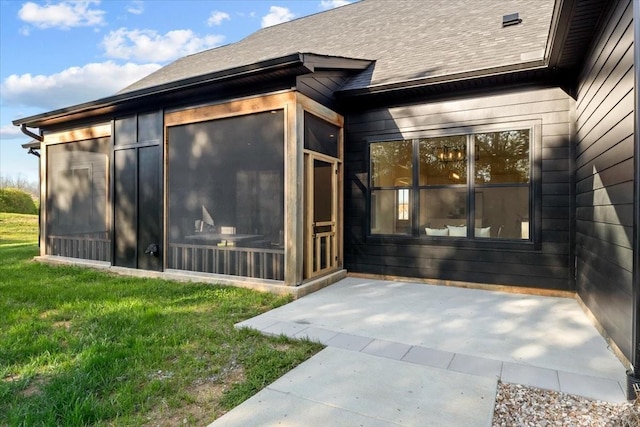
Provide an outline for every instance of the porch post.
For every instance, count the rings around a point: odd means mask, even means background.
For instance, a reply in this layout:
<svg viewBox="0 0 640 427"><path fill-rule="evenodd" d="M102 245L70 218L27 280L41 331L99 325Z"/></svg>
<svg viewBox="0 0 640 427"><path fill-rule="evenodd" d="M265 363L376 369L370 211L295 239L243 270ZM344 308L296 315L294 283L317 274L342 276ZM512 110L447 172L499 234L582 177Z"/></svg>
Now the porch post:
<svg viewBox="0 0 640 427"><path fill-rule="evenodd" d="M285 183L284 187L285 195L285 260L284 283L289 286L296 286L302 283L303 275L303 182L303 159L301 146L303 138L302 117L298 110L302 109L297 104L295 95L285 104Z"/></svg>
<svg viewBox="0 0 640 427"><path fill-rule="evenodd" d="M47 242L46 237L48 232L47 225L48 221L47 214L48 205L47 200L47 190L48 182L47 166L48 162L47 157L48 156L47 149L46 138L40 143L39 174L39 187L40 195L39 218L39 255L43 257L47 254Z"/></svg>

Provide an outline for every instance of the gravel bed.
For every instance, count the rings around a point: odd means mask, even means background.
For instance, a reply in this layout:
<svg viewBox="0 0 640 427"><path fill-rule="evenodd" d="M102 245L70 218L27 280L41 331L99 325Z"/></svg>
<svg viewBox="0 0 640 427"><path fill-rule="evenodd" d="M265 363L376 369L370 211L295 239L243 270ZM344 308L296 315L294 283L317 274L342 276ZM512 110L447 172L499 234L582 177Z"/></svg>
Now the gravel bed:
<svg viewBox="0 0 640 427"><path fill-rule="evenodd" d="M560 426L583 427L640 427L640 402L616 404L593 400L577 396L515 384L510 384L499 382L495 405L493 421L493 427L523 427L527 426L543 427Z"/></svg>

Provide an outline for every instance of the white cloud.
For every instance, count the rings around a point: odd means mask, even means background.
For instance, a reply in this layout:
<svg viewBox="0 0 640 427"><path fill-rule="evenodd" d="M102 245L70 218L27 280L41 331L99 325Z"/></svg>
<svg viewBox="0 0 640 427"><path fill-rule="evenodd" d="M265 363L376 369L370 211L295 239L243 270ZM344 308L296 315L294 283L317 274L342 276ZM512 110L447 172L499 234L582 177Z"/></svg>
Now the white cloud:
<svg viewBox="0 0 640 427"><path fill-rule="evenodd" d="M139 0L133 0L126 10L130 13L132 14L139 15L143 13L144 11L144 6L143 1Z"/></svg>
<svg viewBox="0 0 640 427"><path fill-rule="evenodd" d="M50 28L68 29L72 27L87 26L95 26L104 24L104 11L99 9L90 9L91 4L99 4L99 1L91 0L81 0L77 1L63 1L56 4L52 3L48 3L42 6L32 2L28 2L23 5L17 14L22 21L41 29Z"/></svg>
<svg viewBox="0 0 640 427"><path fill-rule="evenodd" d="M339 7L344 6L351 3L351 1L345 0L322 0L320 3L320 9L325 10L327 10Z"/></svg>
<svg viewBox="0 0 640 427"><path fill-rule="evenodd" d="M288 8L276 6L271 6L269 14L262 17L261 26L263 28L289 21L295 18L295 14L292 13Z"/></svg>
<svg viewBox="0 0 640 427"><path fill-rule="evenodd" d="M91 63L81 67L72 67L52 75L36 75L26 74L9 76L1 83L0 90L3 106L16 106L33 107L45 110L51 110L90 101L115 94L116 92L160 68L159 64L147 64L141 65L129 63L121 65L109 61L101 63Z"/></svg>
<svg viewBox="0 0 640 427"><path fill-rule="evenodd" d="M10 124L8 124L0 127L0 139L24 139L25 135L21 132L19 128Z"/></svg>
<svg viewBox="0 0 640 427"><path fill-rule="evenodd" d="M217 26L221 25L224 20L230 20L230 15L224 12L218 11L213 11L207 21L208 26Z"/></svg>
<svg viewBox="0 0 640 427"><path fill-rule="evenodd" d="M128 30L124 27L111 32L103 39L102 43L106 56L113 58L151 62L163 62L218 46L224 41L224 35L207 35L203 37L199 37L190 30L174 30L162 35L153 30Z"/></svg>

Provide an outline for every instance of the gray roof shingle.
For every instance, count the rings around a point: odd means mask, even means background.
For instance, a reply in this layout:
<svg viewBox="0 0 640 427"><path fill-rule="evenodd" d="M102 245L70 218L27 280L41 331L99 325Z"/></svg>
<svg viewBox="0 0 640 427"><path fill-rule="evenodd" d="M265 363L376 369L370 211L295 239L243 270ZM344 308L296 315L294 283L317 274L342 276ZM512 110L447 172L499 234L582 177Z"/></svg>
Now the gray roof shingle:
<svg viewBox="0 0 640 427"><path fill-rule="evenodd" d="M363 1L259 30L238 42L181 58L124 89L119 93L125 93L247 65L300 52L342 57L375 60L374 66L353 78L343 89L358 89L387 84L456 74L503 66L510 66L543 59L553 8L554 0L361 0ZM502 28L502 15L519 12L522 24Z"/></svg>

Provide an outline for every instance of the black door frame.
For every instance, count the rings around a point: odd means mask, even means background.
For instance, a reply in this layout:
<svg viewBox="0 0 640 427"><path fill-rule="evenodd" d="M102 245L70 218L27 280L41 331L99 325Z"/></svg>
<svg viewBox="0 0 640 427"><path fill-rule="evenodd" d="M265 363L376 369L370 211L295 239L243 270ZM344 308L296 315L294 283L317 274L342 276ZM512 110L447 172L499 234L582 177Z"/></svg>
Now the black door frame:
<svg viewBox="0 0 640 427"><path fill-rule="evenodd" d="M640 251L639 247L640 243L640 112L638 111L640 107L640 67L637 62L640 58L640 4L637 0L632 2L633 12L634 38L634 88L635 92L634 121L634 199L633 244L632 303L632 314L631 361L634 372L636 378L640 378Z"/></svg>

